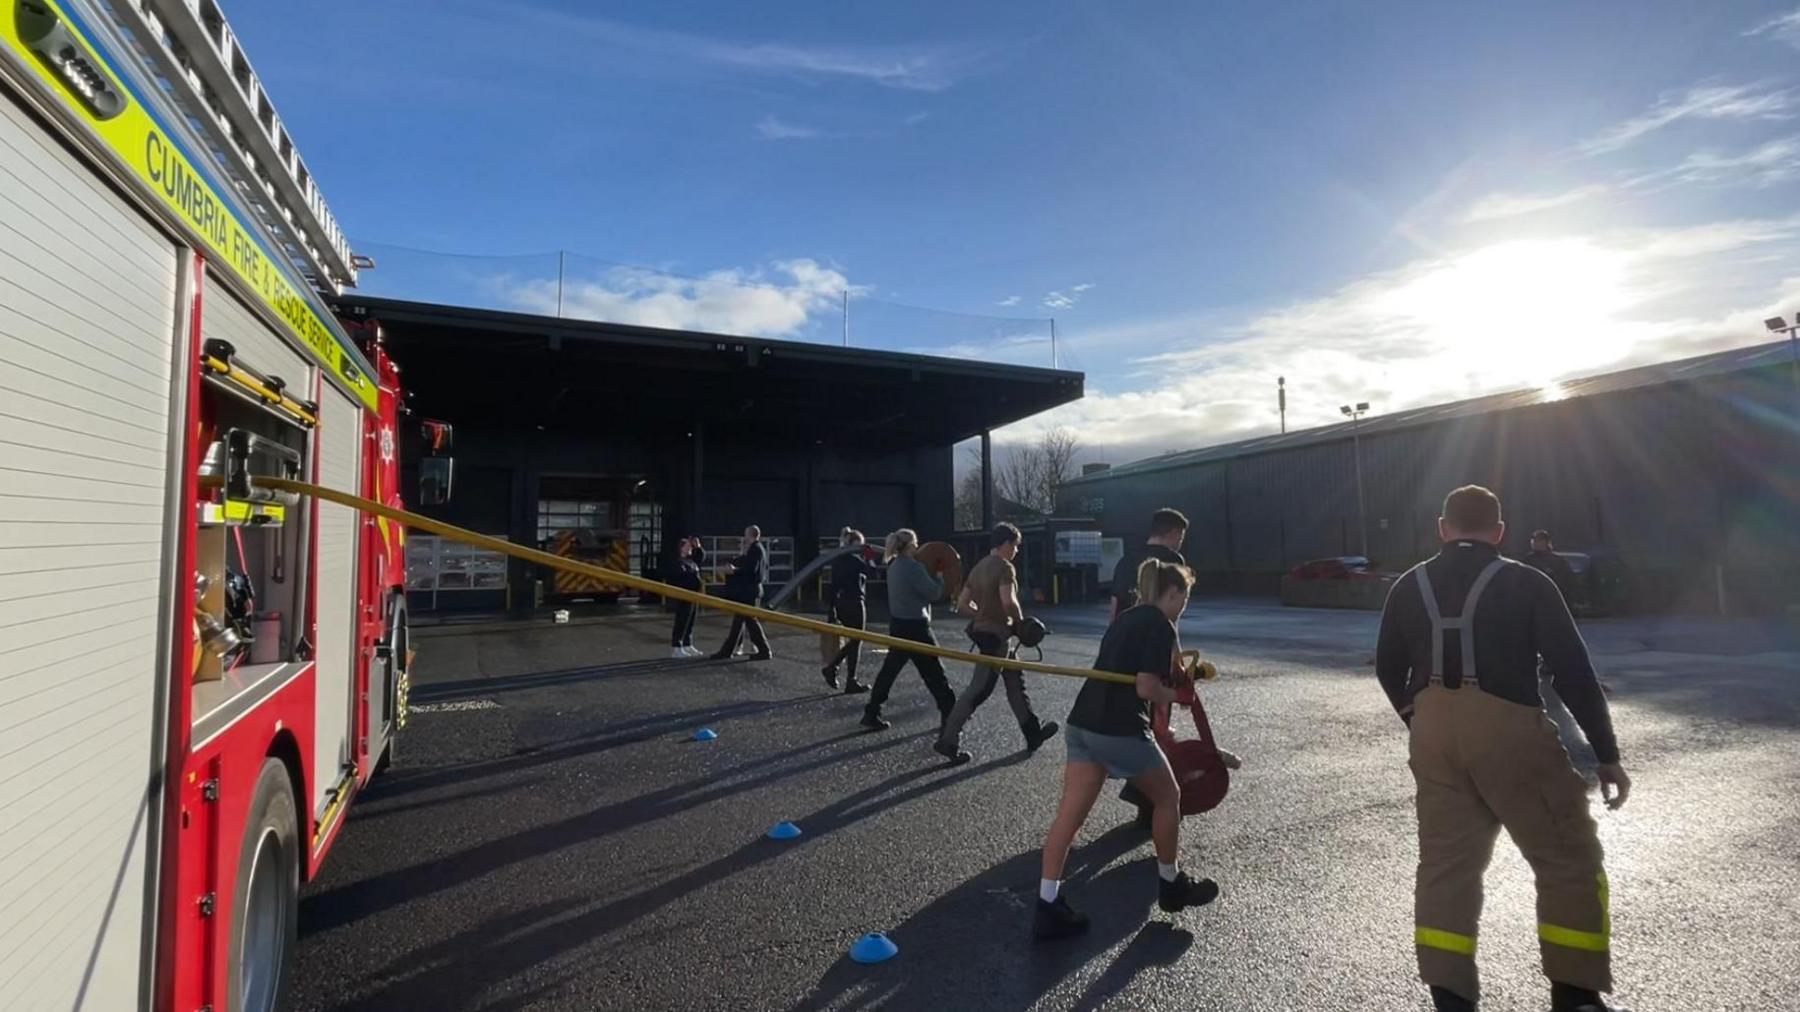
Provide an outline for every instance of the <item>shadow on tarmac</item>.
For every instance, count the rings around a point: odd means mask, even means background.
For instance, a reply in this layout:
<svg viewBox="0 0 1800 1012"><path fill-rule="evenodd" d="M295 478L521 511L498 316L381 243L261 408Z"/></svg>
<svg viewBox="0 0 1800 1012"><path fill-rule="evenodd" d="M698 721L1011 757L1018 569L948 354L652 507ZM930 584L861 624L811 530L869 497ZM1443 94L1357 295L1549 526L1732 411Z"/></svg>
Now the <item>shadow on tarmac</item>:
<svg viewBox="0 0 1800 1012"><path fill-rule="evenodd" d="M693 659L658 658L577 667L515 675L505 675L449 681L438 681L415 686L408 695L412 702L423 703L450 701L546 687L602 681L648 674L668 674L684 670L702 671L710 667Z"/></svg>
<svg viewBox="0 0 1800 1012"><path fill-rule="evenodd" d="M821 692L767 702L743 702L703 707L611 724L596 733L518 750L512 756L431 767L414 772L399 771L374 781L362 796L367 804L421 789L502 775L554 762L584 756L692 730L700 724L756 715L835 698L838 694Z"/></svg>
<svg viewBox="0 0 1800 1012"><path fill-rule="evenodd" d="M813 770L852 761L924 738L928 732L895 737L844 753L835 752L792 765L782 763L850 739L867 737L867 732L859 729L796 747L590 811L488 841L462 851L315 893L302 899L299 914L302 934L338 927L497 870L630 829ZM770 767L780 767L735 781L736 776ZM917 772L922 775L940 767L926 767Z"/></svg>
<svg viewBox="0 0 1800 1012"><path fill-rule="evenodd" d="M941 764L904 771L795 820L806 835L785 843L759 837L731 853L641 891L556 920L578 904L560 902L487 920L437 945L407 953L362 978L378 987L339 1007L346 1012L374 1012L404 1007L441 1011L496 1007L482 997L489 989L533 972L570 950L590 946L687 895L801 847L836 830L985 773L1026 761L1033 753L1022 750L1005 758L953 770ZM317 894L301 904L301 932L321 931L510 864L533 858L733 793L819 767L839 764L926 737L930 732L894 737L848 753L831 755L714 791L684 794L717 778L706 777L577 817L500 839L461 853ZM858 731L794 749L743 767L762 766L868 732Z"/></svg>
<svg viewBox="0 0 1800 1012"><path fill-rule="evenodd" d="M1092 919L1088 932L1074 938L1038 944L1030 934L1042 853L1035 848L995 865L937 899L887 934L899 946L900 956L886 963L865 967L844 956L790 1012L855 1012L875 1008L1021 1010L1031 1007L1062 982L1126 938L1132 939L1072 1003L1074 1009L1097 1009L1150 967L1172 965L1191 949L1193 934L1164 920L1145 921L1155 897L1155 866L1148 861L1114 862L1136 848L1148 846L1148 835L1127 825L1114 828L1071 853L1065 885L1070 902Z"/></svg>

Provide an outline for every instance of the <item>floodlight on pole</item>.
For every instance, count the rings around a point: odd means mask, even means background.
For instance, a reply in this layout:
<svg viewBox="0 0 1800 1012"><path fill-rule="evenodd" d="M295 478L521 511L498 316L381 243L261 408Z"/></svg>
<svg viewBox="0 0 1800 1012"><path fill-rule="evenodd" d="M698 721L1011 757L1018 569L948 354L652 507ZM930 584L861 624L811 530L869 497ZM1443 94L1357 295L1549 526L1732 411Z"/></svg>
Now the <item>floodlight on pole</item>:
<svg viewBox="0 0 1800 1012"><path fill-rule="evenodd" d="M1800 398L1800 314L1796 314L1794 323L1790 324L1783 316L1769 318L1764 321L1766 329L1774 333L1785 333L1789 341L1792 363L1792 373L1796 396Z"/></svg>
<svg viewBox="0 0 1800 1012"><path fill-rule="evenodd" d="M1366 560L1368 556L1366 509L1364 492L1363 471L1360 452L1360 435L1359 420L1370 408L1369 402L1363 401L1353 405L1347 404L1340 407L1341 414L1351 419L1359 524L1359 539L1360 553Z"/></svg>

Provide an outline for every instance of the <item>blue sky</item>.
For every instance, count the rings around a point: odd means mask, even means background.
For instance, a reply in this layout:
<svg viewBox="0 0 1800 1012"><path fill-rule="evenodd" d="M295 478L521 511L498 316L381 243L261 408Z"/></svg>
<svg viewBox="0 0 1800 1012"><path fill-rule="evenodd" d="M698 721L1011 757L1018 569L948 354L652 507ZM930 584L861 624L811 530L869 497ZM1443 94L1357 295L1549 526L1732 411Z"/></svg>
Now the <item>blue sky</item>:
<svg viewBox="0 0 1800 1012"><path fill-rule="evenodd" d="M1089 398L1038 423L1068 423L1114 460L1273 430L1275 376L1288 377L1291 425L1331 421L1343 400L1371 400L1378 412L1763 340L1759 320L1774 310L1800 311L1800 9L1786 2L985 4L491 3L409 0L345 7L311 0L226 8L345 230L388 265L368 278L370 290L546 307L545 259L443 261L393 247L485 255L582 251L564 295L570 311L657 323L833 340L843 288L852 290L852 321L882 332L865 343L1042 358L1039 324L984 329L953 317L886 309L883 299L974 314L1055 316L1064 360L1089 372ZM700 279L697 283L615 267L641 264Z"/></svg>

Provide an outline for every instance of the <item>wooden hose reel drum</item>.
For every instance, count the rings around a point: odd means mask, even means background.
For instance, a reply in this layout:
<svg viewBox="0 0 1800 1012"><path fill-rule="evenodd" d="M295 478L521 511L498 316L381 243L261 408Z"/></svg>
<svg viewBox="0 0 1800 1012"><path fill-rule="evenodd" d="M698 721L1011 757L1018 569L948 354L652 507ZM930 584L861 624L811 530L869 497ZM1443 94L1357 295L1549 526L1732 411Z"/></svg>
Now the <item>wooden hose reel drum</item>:
<svg viewBox="0 0 1800 1012"><path fill-rule="evenodd" d="M954 600L960 592L964 579L964 569L960 556L952 546L944 542L935 541L924 544L917 549L915 557L932 575L943 577L947 599Z"/></svg>

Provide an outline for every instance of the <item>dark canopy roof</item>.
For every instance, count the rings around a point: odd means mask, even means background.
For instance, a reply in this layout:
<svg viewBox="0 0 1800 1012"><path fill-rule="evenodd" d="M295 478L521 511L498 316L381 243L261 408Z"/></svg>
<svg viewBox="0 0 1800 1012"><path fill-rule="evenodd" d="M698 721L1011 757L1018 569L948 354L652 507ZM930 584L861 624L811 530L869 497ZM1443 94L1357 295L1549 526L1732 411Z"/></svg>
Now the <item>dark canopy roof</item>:
<svg viewBox="0 0 1800 1012"><path fill-rule="evenodd" d="M698 419L710 428L776 439L808 438L892 446L944 445L1078 399L1083 393L1082 373L916 355L352 296L337 300L336 310L346 318L379 320L417 413L463 422L522 424L601 433L687 426Z"/></svg>

